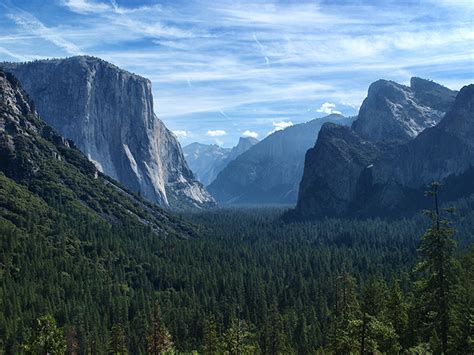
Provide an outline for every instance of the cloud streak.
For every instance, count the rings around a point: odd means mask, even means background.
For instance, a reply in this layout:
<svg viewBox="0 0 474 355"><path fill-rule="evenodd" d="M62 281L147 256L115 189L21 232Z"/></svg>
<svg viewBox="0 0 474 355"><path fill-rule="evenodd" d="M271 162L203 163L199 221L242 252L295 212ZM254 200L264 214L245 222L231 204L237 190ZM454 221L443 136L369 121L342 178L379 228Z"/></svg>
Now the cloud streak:
<svg viewBox="0 0 474 355"><path fill-rule="evenodd" d="M351 5L345 2L291 2L285 1L246 2L201 0L197 1L85 0L60 0L45 3L40 9L32 0L25 0L15 8L6 8L0 15L0 60L24 60L48 56L57 57L85 53L101 57L121 67L149 78L153 82L156 112L172 130L194 133L180 138L185 141L193 139L214 142L216 138L206 134L217 127L228 134L220 137L225 144L232 145L244 129L265 136L274 122L305 122L315 117L315 104L324 104L316 111L325 114L340 112L346 115L353 115L364 98L370 83L380 78L390 79L406 84L413 74L449 85L454 89L473 81L474 39L472 24L473 5L464 1L462 5L450 0L423 2L380 2L375 5L367 0L363 0Z"/></svg>

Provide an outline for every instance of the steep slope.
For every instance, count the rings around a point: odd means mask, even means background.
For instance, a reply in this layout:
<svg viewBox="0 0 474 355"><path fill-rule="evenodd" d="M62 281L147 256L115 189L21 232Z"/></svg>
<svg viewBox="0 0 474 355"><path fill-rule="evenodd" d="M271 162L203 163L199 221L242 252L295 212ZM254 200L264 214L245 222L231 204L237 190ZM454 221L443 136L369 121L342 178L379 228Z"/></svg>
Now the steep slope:
<svg viewBox="0 0 474 355"><path fill-rule="evenodd" d="M133 191L138 192L151 201L166 206L205 206L214 202L204 188L195 179L185 160L178 142L174 136L154 114L150 81L120 69L100 59L84 56L63 59L39 61L24 64L12 63L0 64L3 68L16 76L35 103L38 111L44 120L65 137L74 141L80 150L104 173L119 181Z"/></svg>
<svg viewBox="0 0 474 355"><path fill-rule="evenodd" d="M411 139L409 135L417 130L404 130L400 128L394 131L388 130L383 131L384 139L378 139L378 132L373 140L368 139L365 133L371 131L363 125L373 126L373 122L367 119L354 122L353 129L345 129L341 127L327 126L322 129L314 149L310 150L306 156L305 171L301 184L297 208L287 216L298 218L314 218L326 216L363 216L404 215L424 207L423 192L427 184L435 180L445 181L443 200L454 200L464 195L474 192L474 183L468 179L473 174L474 154L472 139L474 114L472 110L472 102L474 95L472 85L463 88L452 103L451 98L452 92L434 83L414 78L411 83L423 103L433 105L436 109L427 106L426 112L444 112L437 109L450 109L435 127L428 127ZM406 96L402 94L400 102L395 102L399 112L414 113L403 122L415 122L414 117L419 117L420 111L404 108ZM388 115L379 117L385 123Z"/></svg>
<svg viewBox="0 0 474 355"><path fill-rule="evenodd" d="M326 123L320 131L315 146L306 152L304 172L300 185L298 202L296 209L307 217L320 216L333 216L344 214L355 193L357 181L362 171L368 166L380 155L383 148L377 144L366 141L350 128L334 124Z"/></svg>
<svg viewBox="0 0 474 355"><path fill-rule="evenodd" d="M306 123L295 125L284 130L273 133L228 164L226 168L220 172L215 181L207 188L218 202L229 204L288 204L295 203L298 195L298 187L303 171L305 152L314 145L317 135L322 125L327 122L336 122L347 125L352 123L352 119L333 114L328 116L310 121Z"/></svg>
<svg viewBox="0 0 474 355"><path fill-rule="evenodd" d="M450 107L454 100L456 92L430 81L412 77L410 87L386 80L379 80L370 85L367 97L362 104L358 116L352 127L360 136L373 141L391 140L396 141L406 141L412 139L425 129L436 125Z"/></svg>
<svg viewBox="0 0 474 355"><path fill-rule="evenodd" d="M184 155L190 168L196 176L198 180L206 186L213 182L220 171L221 171L226 167L229 162L233 160L259 142L257 139L250 137L240 137L238 144L232 148L223 148L215 144L208 145L195 142L188 145L183 148Z"/></svg>
<svg viewBox="0 0 474 355"><path fill-rule="evenodd" d="M35 204L29 205L27 201L38 201L37 205L42 205L47 217L37 223L39 228L48 223L55 224L54 220L47 222L49 218L67 219L71 216L93 220L104 226L112 224L153 230L160 235L188 236L192 231L186 224L163 210L130 193L123 187L98 171L94 165L78 150L74 147L74 143L60 136L38 117L33 106L15 78L10 74L0 71L0 188L2 196L0 211L0 218L8 220L21 229L21 220L31 212L35 212ZM17 193L23 195L24 199L18 201Z"/></svg>

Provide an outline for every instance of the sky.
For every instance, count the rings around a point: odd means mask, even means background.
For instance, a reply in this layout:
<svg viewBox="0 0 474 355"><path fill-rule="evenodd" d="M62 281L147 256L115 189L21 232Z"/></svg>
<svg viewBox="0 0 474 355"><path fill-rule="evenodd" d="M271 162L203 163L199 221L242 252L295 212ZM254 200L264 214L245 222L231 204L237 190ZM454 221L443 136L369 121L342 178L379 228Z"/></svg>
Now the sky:
<svg viewBox="0 0 474 355"><path fill-rule="evenodd" d="M206 0L200 1L126 0L0 0L0 61L21 61L88 54L102 58L120 67L152 80L155 112L176 135L183 146L192 142L213 143L229 147L236 144L240 136L251 136L262 139L272 132L334 112L349 116L356 115L371 83L381 78L408 84L412 75L430 79L456 90L474 81L474 2L461 0L388 1L378 0L336 1L248 1Z"/></svg>

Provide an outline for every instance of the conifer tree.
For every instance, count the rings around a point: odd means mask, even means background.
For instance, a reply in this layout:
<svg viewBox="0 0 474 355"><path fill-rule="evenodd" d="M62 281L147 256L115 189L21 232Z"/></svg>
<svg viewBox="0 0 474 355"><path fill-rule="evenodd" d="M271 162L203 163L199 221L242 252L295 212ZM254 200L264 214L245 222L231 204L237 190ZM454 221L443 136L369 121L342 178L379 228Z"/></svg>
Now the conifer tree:
<svg viewBox="0 0 474 355"><path fill-rule="evenodd" d="M127 345L127 341L124 327L121 323L117 323L113 325L109 342L110 353L114 355L123 355L128 354Z"/></svg>
<svg viewBox="0 0 474 355"><path fill-rule="evenodd" d="M173 347L173 343L172 338L168 330L163 323L161 315L160 307L158 302L156 302L154 308L152 316L149 335L147 338L147 353L154 355L159 354L166 353L171 351Z"/></svg>
<svg viewBox="0 0 474 355"><path fill-rule="evenodd" d="M358 303L357 299L355 279L347 273L344 273L336 278L335 297L336 298L332 320L330 340L331 346L331 350L336 353L350 353L359 350L358 345L357 336L354 332L354 323L360 313L359 303Z"/></svg>
<svg viewBox="0 0 474 355"><path fill-rule="evenodd" d="M36 354L48 354L55 355L64 354L66 350L66 340L61 329L57 327L55 319L50 315L48 314L37 319L37 325L35 333L30 341L24 348L27 353Z"/></svg>
<svg viewBox="0 0 474 355"><path fill-rule="evenodd" d="M408 325L408 306L404 299L403 293L400 288L399 281L395 279L392 283L387 307L388 319L391 323L399 339L402 348L404 348L409 344L406 344L406 333Z"/></svg>
<svg viewBox="0 0 474 355"><path fill-rule="evenodd" d="M451 324L451 315L452 305L451 298L454 288L456 280L455 276L453 272L455 268L453 255L455 248L455 243L453 236L455 231L451 226L451 221L442 217L439 205L439 196L440 184L434 181L426 194L434 199L434 206L433 210L428 210L424 212L431 220L431 225L422 238L419 250L420 259L416 269L422 273L422 278L419 283L422 293L425 306L425 313L431 326L430 330L432 340L435 344L439 340L441 346L441 350L444 354L448 353L449 336ZM453 213L452 209L447 209L443 211L447 213Z"/></svg>
<svg viewBox="0 0 474 355"><path fill-rule="evenodd" d="M203 331L203 352L206 354L217 354L220 350L220 344L218 331L216 322L214 316L210 315L204 322Z"/></svg>

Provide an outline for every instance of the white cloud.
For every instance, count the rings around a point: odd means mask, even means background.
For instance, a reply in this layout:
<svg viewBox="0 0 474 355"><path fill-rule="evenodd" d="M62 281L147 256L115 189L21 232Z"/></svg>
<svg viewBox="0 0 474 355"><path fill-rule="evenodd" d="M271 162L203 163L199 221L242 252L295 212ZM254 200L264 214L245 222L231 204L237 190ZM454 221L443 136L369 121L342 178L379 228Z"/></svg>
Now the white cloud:
<svg viewBox="0 0 474 355"><path fill-rule="evenodd" d="M226 135L226 131L224 130L208 130L207 133L208 136L214 137L218 137Z"/></svg>
<svg viewBox="0 0 474 355"><path fill-rule="evenodd" d="M36 35L43 39L52 43L58 47L62 48L66 53L74 55L79 55L83 53L75 44L70 41L63 38L60 32L55 29L47 27L35 17L29 13L25 11L19 11L15 14L9 14L8 17L14 21L18 25L24 28L24 30L33 35Z"/></svg>
<svg viewBox="0 0 474 355"><path fill-rule="evenodd" d="M275 132L283 130L291 126L293 126L293 122L291 121L282 121L278 122L273 122L274 129L267 134L269 135Z"/></svg>
<svg viewBox="0 0 474 355"><path fill-rule="evenodd" d="M247 130L244 132L243 132L242 136L247 137L257 138L258 137L258 133L253 131Z"/></svg>
<svg viewBox="0 0 474 355"><path fill-rule="evenodd" d="M188 136L188 135L187 131L181 130L174 130L173 132L176 137L180 138L184 138Z"/></svg>
<svg viewBox="0 0 474 355"><path fill-rule="evenodd" d="M98 3L85 0L65 0L61 3L72 11L78 13L84 14L89 13L100 13L108 11L112 9L111 5L103 3Z"/></svg>
<svg viewBox="0 0 474 355"><path fill-rule="evenodd" d="M324 102L317 111L318 112L324 113L329 115L330 114L341 114L341 112L333 109L337 106L334 103Z"/></svg>

